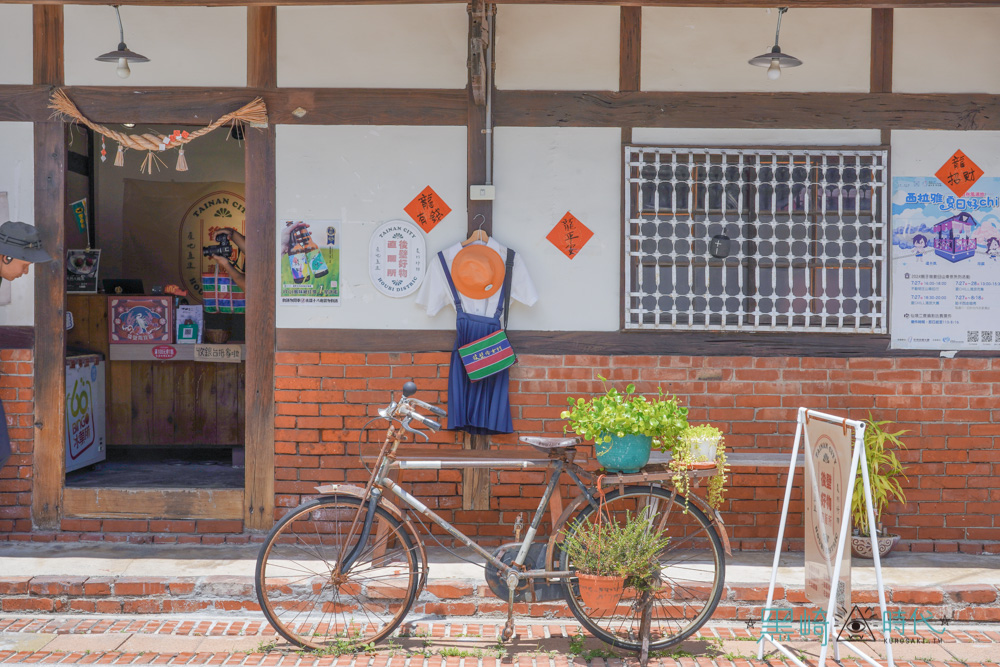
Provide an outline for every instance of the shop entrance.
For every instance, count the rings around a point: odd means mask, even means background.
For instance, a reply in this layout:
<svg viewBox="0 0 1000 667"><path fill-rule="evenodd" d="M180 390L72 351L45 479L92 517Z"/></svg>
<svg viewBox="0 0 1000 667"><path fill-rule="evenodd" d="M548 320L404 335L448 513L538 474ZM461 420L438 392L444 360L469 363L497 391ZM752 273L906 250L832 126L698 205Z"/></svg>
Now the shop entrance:
<svg viewBox="0 0 1000 667"><path fill-rule="evenodd" d="M73 322L66 335L67 453L63 498L64 514L68 516L243 519L244 513L246 407L246 294L230 275L235 271L205 256L202 248L218 244L217 234L231 228L245 236L245 158L242 134L224 127L186 146L187 171L175 170L176 151L165 152L165 164L153 163L152 171L139 169L145 155L126 151L116 167L116 144L82 129L71 128L66 178L67 201L71 213L65 221L65 249L82 251L67 260L66 308ZM140 128L113 127L123 131L165 134L197 128L146 124ZM97 264L96 284L77 285L75 270ZM205 344L224 345L225 355L207 361L195 352Z"/></svg>

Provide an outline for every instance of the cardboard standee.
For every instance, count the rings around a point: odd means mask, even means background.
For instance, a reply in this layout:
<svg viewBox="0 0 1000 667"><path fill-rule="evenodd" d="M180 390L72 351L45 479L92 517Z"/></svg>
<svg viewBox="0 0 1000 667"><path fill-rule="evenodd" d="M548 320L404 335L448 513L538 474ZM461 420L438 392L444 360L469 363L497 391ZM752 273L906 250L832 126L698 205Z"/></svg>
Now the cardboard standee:
<svg viewBox="0 0 1000 667"><path fill-rule="evenodd" d="M826 640L822 644L818 665L824 667L831 642L834 649L834 660L840 661L840 644L874 667L881 667L880 663L849 641L841 640L835 630L838 590L843 562L850 531L851 503L860 461L864 463L861 468L881 617L886 618L886 601L876 535L875 519L864 440L865 423L847 419L799 407L795 436L778 533L768 593L762 616L762 631L758 644L757 659L762 660L768 642L790 661L801 667L809 667L767 629L768 614L771 609L796 468L796 462L803 435L809 448L811 444L808 427L812 419L844 427L844 437L848 437L849 429L854 432L850 471L843 498L843 509L832 573L829 583L830 591L828 604L823 622ZM887 667L895 667L889 633L883 629ZM845 598L845 623L851 601ZM809 461L806 461L804 476L810 473Z"/></svg>

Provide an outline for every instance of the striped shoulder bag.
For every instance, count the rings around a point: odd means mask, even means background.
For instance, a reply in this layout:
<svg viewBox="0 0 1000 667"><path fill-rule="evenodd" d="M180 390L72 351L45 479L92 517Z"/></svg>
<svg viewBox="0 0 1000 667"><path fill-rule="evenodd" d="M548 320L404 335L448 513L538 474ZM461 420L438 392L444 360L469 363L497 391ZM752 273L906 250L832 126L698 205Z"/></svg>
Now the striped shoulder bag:
<svg viewBox="0 0 1000 667"><path fill-rule="evenodd" d="M458 348L464 366L471 382L475 382L505 370L516 363L516 356L505 333L509 311L511 278L513 269L514 251L508 248L505 266L505 273L503 287L503 327L488 335Z"/></svg>

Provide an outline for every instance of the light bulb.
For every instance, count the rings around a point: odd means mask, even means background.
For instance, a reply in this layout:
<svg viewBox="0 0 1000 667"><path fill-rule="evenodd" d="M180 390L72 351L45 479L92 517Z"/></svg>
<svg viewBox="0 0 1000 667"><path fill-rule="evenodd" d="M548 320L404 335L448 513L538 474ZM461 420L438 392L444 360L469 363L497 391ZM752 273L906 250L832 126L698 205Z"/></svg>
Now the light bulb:
<svg viewBox="0 0 1000 667"><path fill-rule="evenodd" d="M779 60L775 58L771 60L771 63L767 71L767 75L770 80L776 80L780 78L781 72Z"/></svg>
<svg viewBox="0 0 1000 667"><path fill-rule="evenodd" d="M117 75L121 78L128 78L130 75L130 69L126 58L118 58L118 64L116 70Z"/></svg>

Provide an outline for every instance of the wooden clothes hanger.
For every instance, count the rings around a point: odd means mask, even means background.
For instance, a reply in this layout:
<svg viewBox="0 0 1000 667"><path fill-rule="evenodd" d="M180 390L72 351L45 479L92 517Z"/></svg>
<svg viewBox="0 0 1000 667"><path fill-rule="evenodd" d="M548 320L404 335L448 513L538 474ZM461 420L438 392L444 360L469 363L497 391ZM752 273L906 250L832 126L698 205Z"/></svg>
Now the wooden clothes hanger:
<svg viewBox="0 0 1000 667"><path fill-rule="evenodd" d="M483 218L477 229L472 232L466 240L461 242L461 246L465 247L475 243L487 244L489 240L489 236L482 228L486 221L484 214L478 214L474 217L474 221L479 218Z"/></svg>

